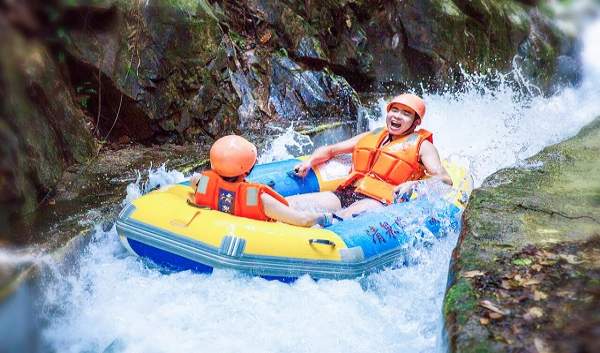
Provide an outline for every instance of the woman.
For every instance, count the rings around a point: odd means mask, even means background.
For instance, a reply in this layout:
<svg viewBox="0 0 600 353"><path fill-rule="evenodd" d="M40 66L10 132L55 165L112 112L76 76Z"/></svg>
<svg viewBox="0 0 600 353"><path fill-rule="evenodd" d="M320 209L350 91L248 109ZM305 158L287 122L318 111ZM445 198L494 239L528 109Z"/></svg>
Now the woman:
<svg viewBox="0 0 600 353"><path fill-rule="evenodd" d="M403 94L394 98L388 103L386 111L386 127L367 132L333 145L317 148L310 158L296 166L295 171L298 176L305 177L310 168L341 154L352 152L352 173L335 192L323 192L290 196L286 198L293 208L301 210L317 204L320 208L329 212L336 212L337 216L345 218L382 205L393 203L395 198L411 190L419 180L427 176L427 182L438 180L452 186L452 180L441 163L438 152L432 142L432 134L424 129L416 130L417 126L421 124L426 109L424 101L418 96L411 94Z"/></svg>

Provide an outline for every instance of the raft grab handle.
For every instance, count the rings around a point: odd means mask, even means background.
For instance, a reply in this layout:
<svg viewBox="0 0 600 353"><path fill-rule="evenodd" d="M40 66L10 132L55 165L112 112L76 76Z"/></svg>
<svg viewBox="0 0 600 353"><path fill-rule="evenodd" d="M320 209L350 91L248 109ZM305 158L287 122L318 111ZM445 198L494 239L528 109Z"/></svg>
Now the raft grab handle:
<svg viewBox="0 0 600 353"><path fill-rule="evenodd" d="M308 241L310 245L316 244L329 245L333 247L335 247L336 244L333 242L327 239L309 239Z"/></svg>

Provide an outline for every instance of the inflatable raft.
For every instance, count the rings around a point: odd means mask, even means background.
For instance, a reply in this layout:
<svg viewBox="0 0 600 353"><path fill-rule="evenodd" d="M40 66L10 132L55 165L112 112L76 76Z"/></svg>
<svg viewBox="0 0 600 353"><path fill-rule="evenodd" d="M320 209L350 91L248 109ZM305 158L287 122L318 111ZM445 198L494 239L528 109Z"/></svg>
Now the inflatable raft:
<svg viewBox="0 0 600 353"><path fill-rule="evenodd" d="M460 228L460 217L472 189L472 181L465 168L456 164L444 162L455 185L441 197L413 197L410 201L392 205L335 224L327 228L304 228L277 222L266 222L233 216L226 213L195 207L187 203L187 197L193 191L187 182L167 186L136 199L122 210L116 223L116 229L124 246L131 252L173 270L190 270L210 273L215 268L228 268L267 278L286 281L307 274L314 278L355 278L401 261L414 243L426 238L441 237ZM248 180L268 184L284 196L319 191L334 190L350 171L350 157L332 159L311 171L305 178L299 178L289 171L301 160L295 159L257 165L249 176Z"/></svg>

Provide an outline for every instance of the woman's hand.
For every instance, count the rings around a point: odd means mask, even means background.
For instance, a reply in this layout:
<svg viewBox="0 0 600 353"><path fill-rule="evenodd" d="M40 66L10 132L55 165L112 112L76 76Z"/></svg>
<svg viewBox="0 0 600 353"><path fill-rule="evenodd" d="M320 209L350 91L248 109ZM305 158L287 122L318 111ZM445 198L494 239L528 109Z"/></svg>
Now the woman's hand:
<svg viewBox="0 0 600 353"><path fill-rule="evenodd" d="M332 145L318 147L307 160L303 161L294 167L294 173L299 177L304 178L312 167L323 163L340 154L352 152L354 148L360 139L370 132L366 132L349 139Z"/></svg>
<svg viewBox="0 0 600 353"><path fill-rule="evenodd" d="M308 171L312 168L311 164L308 159L305 161L304 161L294 167L294 171L296 175L303 178L307 175Z"/></svg>
<svg viewBox="0 0 600 353"><path fill-rule="evenodd" d="M408 181L401 184L397 186L394 190L394 199L403 198L403 195L408 194L408 197L410 197L410 193L416 188L419 182L420 181L416 181L412 180L414 181ZM406 199L402 200L405 201L409 201Z"/></svg>

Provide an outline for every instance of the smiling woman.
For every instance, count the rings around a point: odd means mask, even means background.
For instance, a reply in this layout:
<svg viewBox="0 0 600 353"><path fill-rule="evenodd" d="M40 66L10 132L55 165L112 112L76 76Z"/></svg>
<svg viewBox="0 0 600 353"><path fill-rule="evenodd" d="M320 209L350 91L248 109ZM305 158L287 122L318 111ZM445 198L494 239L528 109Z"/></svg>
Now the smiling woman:
<svg viewBox="0 0 600 353"><path fill-rule="evenodd" d="M318 148L309 159L298 165L296 169L299 176L304 177L309 169L326 161L340 154L352 152L352 172L336 191L292 196L287 198L293 207L302 209L308 205L312 208L315 203L324 208L337 213L340 217L345 218L384 205L394 203L398 196L408 192L415 187L417 181L428 175L428 180L439 181L452 185L452 180L442 165L437 150L433 145L432 133L426 130L416 130L426 112L425 102L419 97L413 94L402 94L393 98L386 106L386 127L367 132L333 145Z"/></svg>
<svg viewBox="0 0 600 353"><path fill-rule="evenodd" d="M386 123L391 136L400 135L400 136L413 131L421 122L425 115L426 109L424 101L418 96L410 94L402 94L402 95L395 97L388 103L387 108Z"/></svg>

